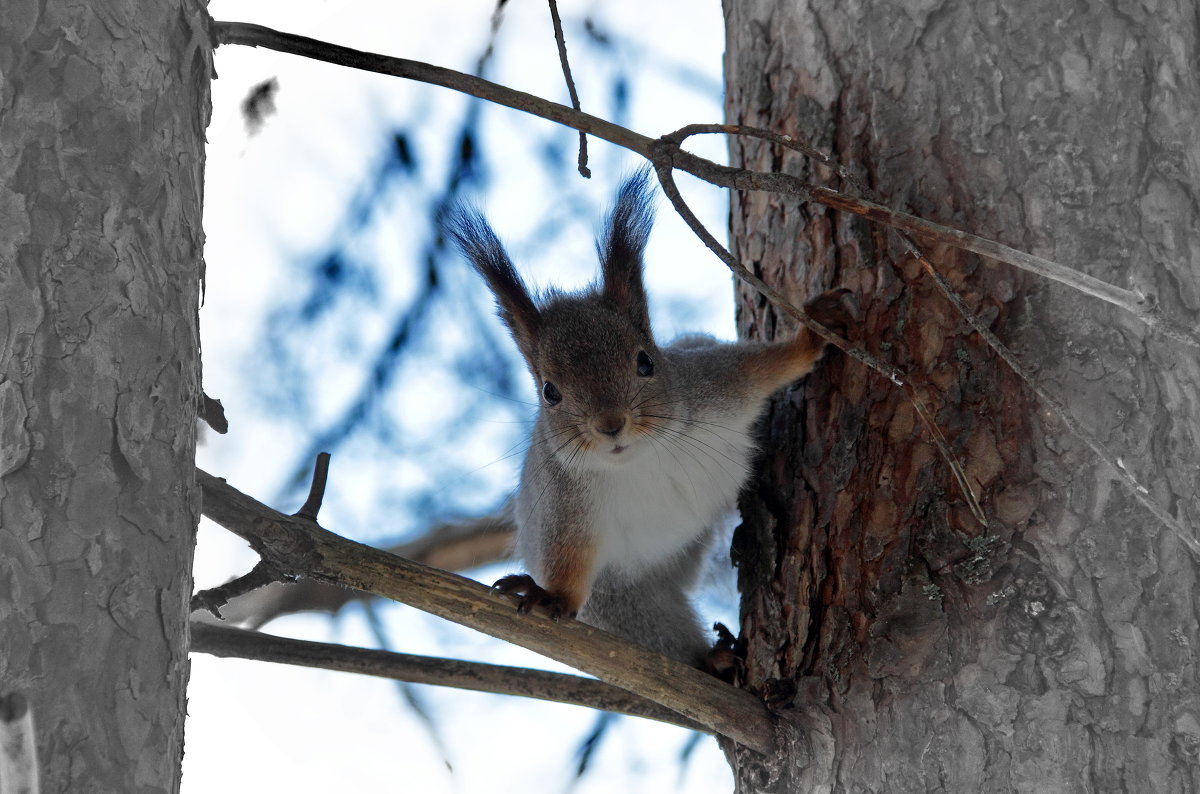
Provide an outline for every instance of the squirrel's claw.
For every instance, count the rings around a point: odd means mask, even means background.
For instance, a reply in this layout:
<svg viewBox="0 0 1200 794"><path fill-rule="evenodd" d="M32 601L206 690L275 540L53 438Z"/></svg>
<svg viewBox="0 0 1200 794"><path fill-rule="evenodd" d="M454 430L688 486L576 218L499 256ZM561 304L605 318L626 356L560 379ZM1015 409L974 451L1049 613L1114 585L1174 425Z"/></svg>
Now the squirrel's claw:
<svg viewBox="0 0 1200 794"><path fill-rule="evenodd" d="M717 640L707 653L704 662L705 671L718 678L735 686L740 684L745 668L745 647L743 642L733 636L729 629L721 623L715 623L713 627L718 636Z"/></svg>
<svg viewBox="0 0 1200 794"><path fill-rule="evenodd" d="M529 588L534 588L538 587L531 576L527 574L511 574L503 577L496 581L492 586L493 590L506 594L518 594Z"/></svg>
<svg viewBox="0 0 1200 794"><path fill-rule="evenodd" d="M564 616L574 617L574 613L567 609L564 600L539 586L529 574L512 574L502 577L493 584L493 589L501 593L515 597L517 601L517 611L522 614L527 614L535 607L541 607L550 618L556 622Z"/></svg>

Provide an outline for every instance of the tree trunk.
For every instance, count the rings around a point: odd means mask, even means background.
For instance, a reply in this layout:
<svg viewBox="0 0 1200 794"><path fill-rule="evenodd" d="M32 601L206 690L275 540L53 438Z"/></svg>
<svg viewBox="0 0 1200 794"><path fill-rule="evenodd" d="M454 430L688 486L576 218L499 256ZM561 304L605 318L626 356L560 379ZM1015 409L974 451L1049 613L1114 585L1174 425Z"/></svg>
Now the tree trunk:
<svg viewBox="0 0 1200 794"><path fill-rule="evenodd" d="M862 311L849 338L900 368L929 395L930 408L981 498L991 527L978 525L908 400L886 380L836 352L802 385L779 397L768 417L760 478L743 505L744 524L734 542L742 579L748 686L773 698L792 740L776 759L731 753L740 791L1129 791L1200 791L1200 693L1193 649L1199 647L1195 559L960 321L954 310L886 232L855 218L767 194L737 195L731 211L735 254L797 303L835 285L853 289ZM891 205L1036 253L1123 287L1154 294L1167 314L1194 324L1200 303L1198 24L1194 3L1124 6L976 2L727 0L727 120L805 137L849 165ZM973 309L1148 489L1150 497L1195 531L1200 463L1200 356L1108 304L953 249L926 252ZM840 186L800 157L750 139L731 143L733 164L759 170L781 169ZM744 289L739 300L742 330L753 337L791 332L770 307Z"/></svg>
<svg viewBox="0 0 1200 794"><path fill-rule="evenodd" d="M199 385L197 308L202 271L201 190L211 57L202 2L160 3L5 0L0 13L0 378L0 694L23 693L33 712L43 792L158 792L178 790L188 665L186 621L198 496L194 481L195 416Z"/></svg>

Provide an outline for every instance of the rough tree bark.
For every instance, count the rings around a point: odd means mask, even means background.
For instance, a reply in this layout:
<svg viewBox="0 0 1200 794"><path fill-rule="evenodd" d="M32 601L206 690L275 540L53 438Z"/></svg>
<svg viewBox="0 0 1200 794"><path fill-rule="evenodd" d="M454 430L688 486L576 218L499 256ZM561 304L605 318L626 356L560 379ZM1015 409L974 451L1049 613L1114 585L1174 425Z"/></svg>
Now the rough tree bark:
<svg viewBox="0 0 1200 794"><path fill-rule="evenodd" d="M201 2L5 0L0 13L0 420L0 695L17 691L27 698L34 716L43 792L158 792L178 790L187 674L187 617L199 492L194 483L194 431L199 382L197 312L202 272L200 210L210 57Z"/></svg>
<svg viewBox="0 0 1200 794"><path fill-rule="evenodd" d="M748 686L772 694L792 735L787 751L772 759L732 753L740 791L1200 791L1200 690L1197 686L1197 561L1018 383L883 231L852 218L764 194L742 194L731 210L736 254L799 302L832 286L848 286L859 298L863 317L851 336L928 388L935 415L983 499L991 529L976 524L911 407L885 380L837 355L774 404L760 482L744 505L745 523L735 542L745 595L743 629L749 644ZM1109 282L1151 293L1175 316L1194 324L1200 304L1198 20L1194 3L1013 5L996 0L872 1L727 0L727 120L803 136L851 166L890 203L1082 269ZM1154 336L1116 308L973 256L935 249L930 257L968 302L1149 490L1150 496L1194 531L1200 520L1200 368L1196 351ZM734 165L807 173L802 158L741 138L730 145ZM741 328L751 336L777 334L778 316L753 293L741 291Z"/></svg>

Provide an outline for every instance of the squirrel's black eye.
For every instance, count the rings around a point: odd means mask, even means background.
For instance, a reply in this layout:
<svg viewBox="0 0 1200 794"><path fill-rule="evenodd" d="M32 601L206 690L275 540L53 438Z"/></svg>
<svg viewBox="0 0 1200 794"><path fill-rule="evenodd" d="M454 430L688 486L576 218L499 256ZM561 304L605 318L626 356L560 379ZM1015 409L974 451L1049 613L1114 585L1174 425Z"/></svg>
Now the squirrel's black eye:
<svg viewBox="0 0 1200 794"><path fill-rule="evenodd" d="M562 395L553 383L546 381L543 386L542 391L542 395L548 405L555 405L562 401Z"/></svg>
<svg viewBox="0 0 1200 794"><path fill-rule="evenodd" d="M648 377L652 375L654 370L653 363L645 351L639 351L637 358L637 374L642 377Z"/></svg>

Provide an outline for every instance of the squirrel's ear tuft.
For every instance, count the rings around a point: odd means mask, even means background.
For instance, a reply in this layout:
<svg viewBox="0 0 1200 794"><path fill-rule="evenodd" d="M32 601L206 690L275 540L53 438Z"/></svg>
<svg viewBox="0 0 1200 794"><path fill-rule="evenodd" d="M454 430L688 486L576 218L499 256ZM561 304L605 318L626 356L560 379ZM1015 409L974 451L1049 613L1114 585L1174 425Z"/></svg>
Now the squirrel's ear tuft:
<svg viewBox="0 0 1200 794"><path fill-rule="evenodd" d="M496 299L499 315L509 328L522 353L532 367L532 356L540 323L541 314L496 234L478 209L459 202L444 211L438 216L438 225L444 235L455 244L484 279Z"/></svg>
<svg viewBox="0 0 1200 794"><path fill-rule="evenodd" d="M643 280L643 254L654 219L653 192L650 180L653 171L647 166L637 171L622 184L598 245L603 277L602 294L621 309L630 313L649 330L648 312Z"/></svg>

